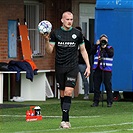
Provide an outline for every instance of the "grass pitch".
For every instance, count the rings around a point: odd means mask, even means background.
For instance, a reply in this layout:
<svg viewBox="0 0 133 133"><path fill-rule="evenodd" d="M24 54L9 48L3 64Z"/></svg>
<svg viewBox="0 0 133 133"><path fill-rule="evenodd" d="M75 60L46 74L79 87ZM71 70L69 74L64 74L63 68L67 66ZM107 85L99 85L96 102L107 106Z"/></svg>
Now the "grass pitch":
<svg viewBox="0 0 133 133"><path fill-rule="evenodd" d="M10 108L4 108L0 109L0 133L69 133L74 133L72 132L79 133L132 133L133 131L133 102L124 101L114 102L112 107L110 108L107 107L106 101L103 102L103 107L101 102L98 107L90 107L91 103L92 105L92 100L83 100L80 96L77 98L73 98L70 113L70 120L72 127L69 129L60 129L59 126L61 120L60 101L61 100L54 98L52 99L48 99L44 102L25 102L21 103L11 102L4 102L4 104L16 104L29 105L24 107ZM43 118L43 120L39 121L26 122L25 117L26 110L29 110L30 106L31 105L36 105L41 107L41 111Z"/></svg>

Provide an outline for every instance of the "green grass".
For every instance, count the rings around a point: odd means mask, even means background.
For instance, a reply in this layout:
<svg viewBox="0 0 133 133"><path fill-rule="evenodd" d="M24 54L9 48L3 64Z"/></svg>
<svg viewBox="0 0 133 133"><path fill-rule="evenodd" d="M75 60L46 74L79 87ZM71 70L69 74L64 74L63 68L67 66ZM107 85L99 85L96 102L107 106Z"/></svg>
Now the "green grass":
<svg viewBox="0 0 133 133"><path fill-rule="evenodd" d="M112 108L108 108L106 104L106 101L103 102L103 106L102 108L102 103L100 103L99 107L89 107L92 103L92 99L88 100L82 100L82 96L77 97L79 98L73 98L70 113L70 120L72 127L69 129L60 129L59 126L61 119L60 102L57 98L52 99L48 99L44 102L25 102L21 103L9 102L4 102L4 104L8 103L9 104L22 104L29 105L29 106L17 108L5 108L0 110L0 133L52 133L65 133L69 132L69 133L73 132L78 133L132 133L133 131L133 102L126 102L122 101L118 102L114 102ZM31 105L38 105L41 107L41 111L43 118L43 120L39 121L26 122L25 117L26 110L29 110L30 106Z"/></svg>

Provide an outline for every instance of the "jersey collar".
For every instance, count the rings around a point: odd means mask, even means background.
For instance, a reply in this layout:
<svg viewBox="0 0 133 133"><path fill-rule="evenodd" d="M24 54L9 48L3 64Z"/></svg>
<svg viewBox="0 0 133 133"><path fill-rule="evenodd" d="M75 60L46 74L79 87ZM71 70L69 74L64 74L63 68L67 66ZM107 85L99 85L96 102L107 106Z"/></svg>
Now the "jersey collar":
<svg viewBox="0 0 133 133"><path fill-rule="evenodd" d="M61 29L65 31L69 31L73 29L72 28L71 26L69 30L65 30L62 25L61 28Z"/></svg>

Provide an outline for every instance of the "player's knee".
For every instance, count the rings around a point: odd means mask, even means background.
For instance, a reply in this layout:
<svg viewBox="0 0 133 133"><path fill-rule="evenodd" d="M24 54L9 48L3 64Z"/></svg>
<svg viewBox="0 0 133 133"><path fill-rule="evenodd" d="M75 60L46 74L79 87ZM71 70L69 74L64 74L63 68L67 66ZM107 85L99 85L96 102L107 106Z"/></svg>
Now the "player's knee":
<svg viewBox="0 0 133 133"><path fill-rule="evenodd" d="M72 96L72 90L66 90L65 92L65 96Z"/></svg>
<svg viewBox="0 0 133 133"><path fill-rule="evenodd" d="M70 87L66 87L64 92L64 96L70 96L71 98L74 88Z"/></svg>

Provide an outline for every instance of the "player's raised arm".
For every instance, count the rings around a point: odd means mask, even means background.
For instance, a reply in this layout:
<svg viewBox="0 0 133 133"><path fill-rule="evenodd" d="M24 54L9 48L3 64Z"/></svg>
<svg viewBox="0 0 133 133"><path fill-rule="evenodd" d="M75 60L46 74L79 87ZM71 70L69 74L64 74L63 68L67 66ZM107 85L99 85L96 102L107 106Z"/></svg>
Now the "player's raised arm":
<svg viewBox="0 0 133 133"><path fill-rule="evenodd" d="M47 53L52 53L54 49L54 45L50 44L49 39L49 35L51 34L44 34L45 44L45 49Z"/></svg>
<svg viewBox="0 0 133 133"><path fill-rule="evenodd" d="M45 42L45 49L47 53L52 53L53 51L54 45L50 44L49 39L51 38L49 37L52 29L52 25L48 20L44 20L42 21L38 24L38 29L41 35L42 34L44 36Z"/></svg>

